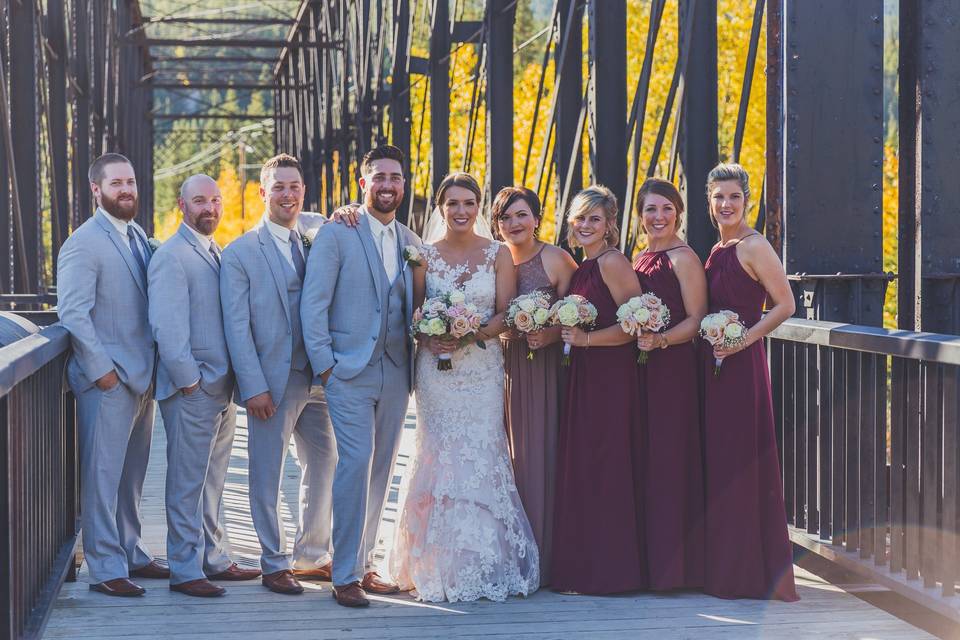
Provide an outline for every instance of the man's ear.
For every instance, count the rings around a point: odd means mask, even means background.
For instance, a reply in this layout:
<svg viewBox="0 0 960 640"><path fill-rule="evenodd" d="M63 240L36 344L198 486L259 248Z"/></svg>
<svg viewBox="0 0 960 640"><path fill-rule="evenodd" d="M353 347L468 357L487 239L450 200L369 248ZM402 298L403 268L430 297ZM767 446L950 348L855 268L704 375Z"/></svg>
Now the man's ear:
<svg viewBox="0 0 960 640"><path fill-rule="evenodd" d="M360 186L361 191L365 191L366 189L366 181L365 177L361 175L358 180L359 188Z"/></svg>

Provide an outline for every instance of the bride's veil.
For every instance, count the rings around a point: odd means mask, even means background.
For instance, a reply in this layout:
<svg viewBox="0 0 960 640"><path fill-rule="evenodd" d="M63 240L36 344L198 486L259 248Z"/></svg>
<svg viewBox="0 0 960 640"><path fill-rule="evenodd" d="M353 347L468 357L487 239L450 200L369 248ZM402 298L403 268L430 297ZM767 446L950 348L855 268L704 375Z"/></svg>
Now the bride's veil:
<svg viewBox="0 0 960 640"><path fill-rule="evenodd" d="M422 236L422 241L426 244L433 244L444 238L447 228L439 207L434 207L424 229ZM481 211L476 218L473 230L476 235L490 240L494 240L491 230L490 224L486 215Z"/></svg>

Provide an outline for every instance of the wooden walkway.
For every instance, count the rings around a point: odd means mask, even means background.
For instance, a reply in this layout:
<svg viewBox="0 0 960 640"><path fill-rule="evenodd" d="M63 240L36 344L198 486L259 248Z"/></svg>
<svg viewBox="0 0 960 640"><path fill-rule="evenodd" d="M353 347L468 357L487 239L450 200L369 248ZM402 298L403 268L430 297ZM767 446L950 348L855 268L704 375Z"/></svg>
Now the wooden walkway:
<svg viewBox="0 0 960 640"><path fill-rule="evenodd" d="M631 595L612 597L567 596L543 590L526 599L514 598L505 603L478 602L449 605L418 603L408 596L376 597L368 610L351 610L334 604L328 583L304 583L308 591L302 596L283 596L269 592L256 581L224 584L229 591L224 598L204 600L170 592L166 580L139 580L149 590L143 599L113 598L89 591L84 567L77 582L64 585L46 631L45 638L167 638L186 639L389 638L564 638L604 639L759 638L827 638L914 639L932 636L797 567L800 602L725 601L693 593ZM225 513L235 559L255 567L259 548L250 520L246 489L247 463L245 419L241 414L226 488ZM159 414L143 500L146 543L156 555L165 556L165 521L163 508L165 441ZM390 541L399 493L399 483L413 447L413 421L409 415L381 542ZM291 455L283 483L283 513L292 540L298 471ZM874 590L872 585L846 585L846 590Z"/></svg>

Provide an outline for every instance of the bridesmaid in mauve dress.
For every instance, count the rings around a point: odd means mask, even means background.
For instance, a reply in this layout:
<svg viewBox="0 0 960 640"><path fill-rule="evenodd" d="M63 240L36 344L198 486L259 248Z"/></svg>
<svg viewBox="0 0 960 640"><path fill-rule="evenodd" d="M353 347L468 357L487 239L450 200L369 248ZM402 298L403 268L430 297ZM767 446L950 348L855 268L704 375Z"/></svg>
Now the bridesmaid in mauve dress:
<svg viewBox="0 0 960 640"><path fill-rule="evenodd" d="M641 391L647 410L647 440L643 489L646 509L646 539L651 588L657 590L703 587L704 508L699 390L699 360L694 340L707 307L707 287L703 267L696 253L676 235L684 208L682 197L673 184L665 180L650 178L641 187L638 194L638 206L649 245L633 264L643 290L657 295L670 311L670 322L667 330L655 334L646 332L637 337L638 348L649 353L646 364L640 367Z"/></svg>
<svg viewBox="0 0 960 640"><path fill-rule="evenodd" d="M792 563L792 548L788 537L772 405L769 373L762 338L794 313L795 303L781 263L767 240L749 227L744 219L750 193L748 175L738 164L720 164L709 173L707 185L711 219L720 232L720 241L713 249L706 263L710 313L728 309L737 313L748 329L744 346L711 349L706 342L701 342L704 389L704 433L706 493L706 552L705 591L718 597L797 600ZM769 295L775 305L762 317L764 302ZM723 360L719 375L714 375L715 357Z"/></svg>
<svg viewBox="0 0 960 640"><path fill-rule="evenodd" d="M559 426L560 399L563 395L560 378L560 329L555 327L526 336L515 332L502 333L505 367L505 421L517 487L540 551L540 585L550 584L550 574L556 445ZM517 271L517 295L540 290L548 294L551 304L566 293L570 279L577 266L570 254L558 247L541 242L536 238L542 214L539 199L533 191L522 187L506 187L499 192L491 207L493 233L496 238L505 241L512 254ZM532 352L536 354L532 360L527 357Z"/></svg>
<svg viewBox="0 0 960 640"><path fill-rule="evenodd" d="M616 317L618 306L641 291L629 261L612 246L620 238L616 226L617 205L615 197L607 188L593 185L574 197L568 217L570 228L569 243L582 246L586 257L572 278L569 293L582 295L597 307L598 317L593 331L563 327L563 341L572 345L566 406L562 414L557 462L551 587L558 591L597 594L638 590L648 587L644 534L642 495L636 490L642 476L644 455L643 410L638 392L638 376L634 338L620 330Z"/></svg>

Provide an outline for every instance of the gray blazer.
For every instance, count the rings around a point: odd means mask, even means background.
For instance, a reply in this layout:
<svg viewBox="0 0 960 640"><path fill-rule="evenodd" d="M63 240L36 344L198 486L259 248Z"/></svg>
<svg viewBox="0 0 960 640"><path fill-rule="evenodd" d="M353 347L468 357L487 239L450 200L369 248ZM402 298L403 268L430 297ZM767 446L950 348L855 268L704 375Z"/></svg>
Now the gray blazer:
<svg viewBox="0 0 960 640"><path fill-rule="evenodd" d="M158 348L160 360L157 373L156 398L165 399L199 380L204 391L215 397L232 393L233 380L223 328L219 289L219 265L185 224L181 224L176 233L155 252L149 268L149 319Z"/></svg>
<svg viewBox="0 0 960 640"><path fill-rule="evenodd" d="M238 404L243 404L251 397L269 391L275 404L279 404L285 391L293 355L292 321L281 257L265 224L260 224L232 242L223 252L220 276L220 292L224 321L224 333L235 373L239 393ZM304 218L298 225L302 233L309 223L315 226L322 218L318 213Z"/></svg>
<svg viewBox="0 0 960 640"><path fill-rule="evenodd" d="M57 268L58 312L61 324L70 332L73 349L68 365L68 379L75 393L87 390L101 377L115 368L121 381L137 394L144 394L152 383L156 356L156 349L148 321L147 298L147 282L129 248L128 239L120 234L100 209L72 233L60 249ZM132 221L132 226L141 242L140 249L148 265L152 254L141 226Z"/></svg>
<svg viewBox="0 0 960 640"><path fill-rule="evenodd" d="M382 281L379 276L380 260L365 211L360 217L358 226L353 228L343 224L329 224L322 227L314 240L307 266L301 309L305 345L314 373L319 374L333 367L332 374L342 380L348 380L358 375L370 361L381 327L380 306ZM402 276L405 280L405 316L409 325L413 312L413 287L412 268L403 260ZM398 255L402 256L403 247L410 245L421 246L420 240L409 228L398 222ZM410 351L410 381L413 381L413 339L408 335Z"/></svg>

